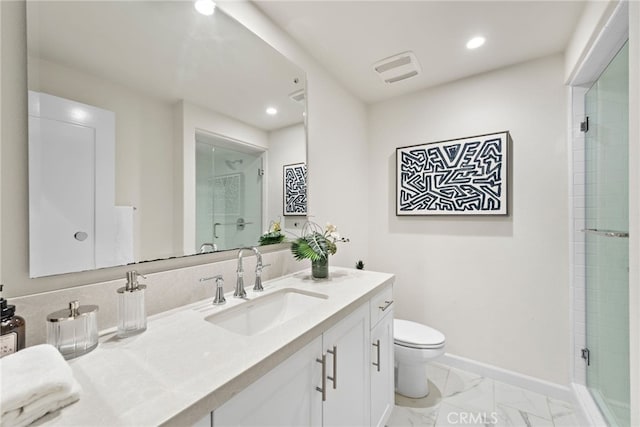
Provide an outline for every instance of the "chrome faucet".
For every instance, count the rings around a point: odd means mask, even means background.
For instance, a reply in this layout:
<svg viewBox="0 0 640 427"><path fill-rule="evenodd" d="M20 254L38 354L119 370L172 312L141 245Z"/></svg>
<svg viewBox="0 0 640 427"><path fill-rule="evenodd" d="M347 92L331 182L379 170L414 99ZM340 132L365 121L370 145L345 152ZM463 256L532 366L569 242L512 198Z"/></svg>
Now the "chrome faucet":
<svg viewBox="0 0 640 427"><path fill-rule="evenodd" d="M256 267L256 280L252 291L258 292L263 291L261 276L263 267L265 267L262 262L262 257L257 247L253 247L240 248L238 252L237 277L236 287L233 296L239 298L246 298L246 292L244 288L244 277L243 279L244 272L242 260L243 260L243 250L252 250L257 258Z"/></svg>
<svg viewBox="0 0 640 427"><path fill-rule="evenodd" d="M199 253L203 253L214 252L218 251L217 245L214 243L203 243L200 247Z"/></svg>
<svg viewBox="0 0 640 427"><path fill-rule="evenodd" d="M239 298L246 298L246 292L244 288L244 281L243 276L244 272L242 263L243 251L250 248L240 248L238 252L237 276L237 280L235 290L233 296Z"/></svg>

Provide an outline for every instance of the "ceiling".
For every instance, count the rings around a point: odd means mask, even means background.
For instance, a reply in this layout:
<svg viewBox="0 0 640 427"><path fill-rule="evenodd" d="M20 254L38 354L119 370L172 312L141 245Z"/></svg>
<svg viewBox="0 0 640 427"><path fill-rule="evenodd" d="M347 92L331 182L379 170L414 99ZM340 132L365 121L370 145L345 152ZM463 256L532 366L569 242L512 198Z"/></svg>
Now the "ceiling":
<svg viewBox="0 0 640 427"><path fill-rule="evenodd" d="M304 104L292 100L289 95L304 88L305 73L253 33L219 10L212 16L203 16L196 12L191 1L31 1L27 2L28 51L29 56L125 86L170 103L184 100L267 131L303 122ZM30 62L30 89L39 77L35 69L35 62ZM277 116L268 116L265 112L266 106L274 106L279 110Z"/></svg>
<svg viewBox="0 0 640 427"><path fill-rule="evenodd" d="M523 1L517 0L495 1L349 1L279 1L257 0L255 5L286 31L351 92L367 103L371 103L529 60L564 51L575 28L584 7L584 1ZM372 64L382 59L405 51L414 51L421 65L422 74L393 84L384 83L373 70ZM472 36L481 35L487 39L485 45L475 50L467 50L465 44Z"/></svg>

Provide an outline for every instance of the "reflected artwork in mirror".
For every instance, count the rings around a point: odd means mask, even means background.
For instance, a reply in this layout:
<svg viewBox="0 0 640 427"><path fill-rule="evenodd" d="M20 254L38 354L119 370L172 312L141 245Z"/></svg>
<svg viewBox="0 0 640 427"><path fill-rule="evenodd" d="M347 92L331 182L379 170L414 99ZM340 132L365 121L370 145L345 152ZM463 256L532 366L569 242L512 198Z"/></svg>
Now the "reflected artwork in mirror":
<svg viewBox="0 0 640 427"><path fill-rule="evenodd" d="M38 277L256 245L270 221L281 219L283 198L281 177L283 165L306 162L305 100L305 72L217 7L213 16L198 14L191 1L27 1L29 120L30 277Z"/></svg>

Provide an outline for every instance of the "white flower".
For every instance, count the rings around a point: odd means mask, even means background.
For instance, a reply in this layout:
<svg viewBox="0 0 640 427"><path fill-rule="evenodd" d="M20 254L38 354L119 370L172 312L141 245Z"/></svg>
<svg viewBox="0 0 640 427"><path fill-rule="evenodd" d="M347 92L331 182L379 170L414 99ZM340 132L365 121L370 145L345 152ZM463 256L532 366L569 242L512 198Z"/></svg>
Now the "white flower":
<svg viewBox="0 0 640 427"><path fill-rule="evenodd" d="M337 227L334 225L330 223L327 223L326 226L326 231L331 234L337 231Z"/></svg>
<svg viewBox="0 0 640 427"><path fill-rule="evenodd" d="M342 240L341 239L341 237L339 233L335 231L330 233L329 232L329 236L334 239L334 241Z"/></svg>

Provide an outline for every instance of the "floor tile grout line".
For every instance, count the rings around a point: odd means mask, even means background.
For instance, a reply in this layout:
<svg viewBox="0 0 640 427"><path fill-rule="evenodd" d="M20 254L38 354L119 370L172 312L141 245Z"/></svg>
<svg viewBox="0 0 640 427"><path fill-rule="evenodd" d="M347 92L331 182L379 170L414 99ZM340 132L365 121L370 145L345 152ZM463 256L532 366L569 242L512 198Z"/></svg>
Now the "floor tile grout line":
<svg viewBox="0 0 640 427"><path fill-rule="evenodd" d="M553 421L553 417L550 412L550 417L541 416L541 415L531 412L522 409L515 406L510 405L507 403L500 403L501 406L511 409L526 413L526 414L549 421Z"/></svg>
<svg viewBox="0 0 640 427"><path fill-rule="evenodd" d="M525 423L533 423L534 419L542 420L554 426L558 425L553 412L552 405L558 412L558 418L570 417L575 419L575 409L571 403L560 399L553 399L549 396L524 388L501 382L494 379L460 369L456 369L460 374L463 386L465 381L471 379L474 384L471 388L465 388L454 396L467 392L480 385L484 381L490 381L484 389L490 393L490 404L486 407L493 408L496 414L506 409L526 415ZM407 408L408 412L420 418L406 420L412 425L423 427L436 425L444 420L441 416L446 412L442 407L442 403L454 410L470 411L470 407L460 400L449 401L453 396L443 394L451 385L453 368L435 363L435 365L442 375L436 375L443 379L440 400L433 402L428 418L418 409ZM504 396L508 403L498 402L498 385L503 385L515 392L522 393L527 408L533 408L536 412L518 408L517 402L509 403L508 394ZM475 411L473 400L469 402ZM540 411L548 414L543 416L539 415ZM436 377L427 375L427 379ZM569 425L575 424L571 420ZM395 406L402 409L402 406ZM432 381L433 386L437 387Z"/></svg>

